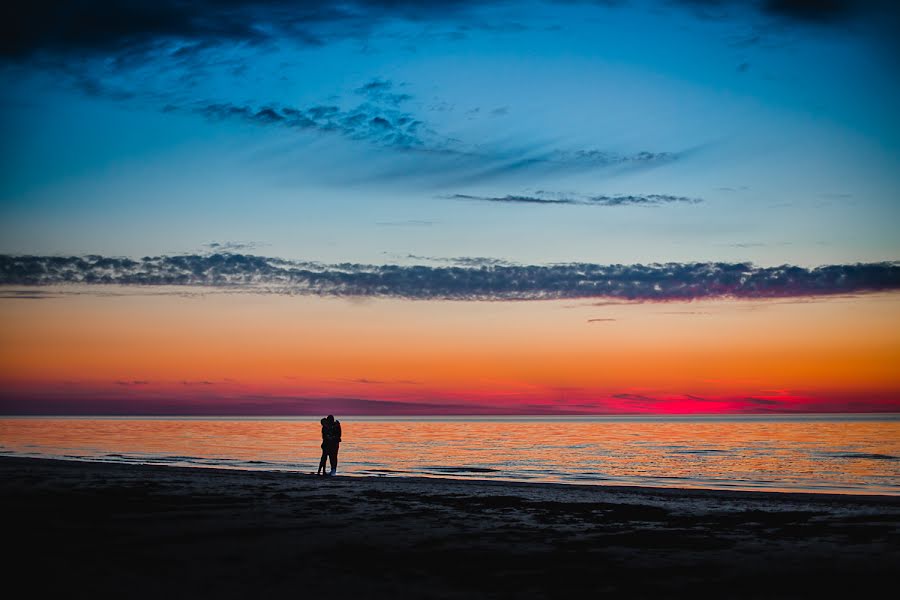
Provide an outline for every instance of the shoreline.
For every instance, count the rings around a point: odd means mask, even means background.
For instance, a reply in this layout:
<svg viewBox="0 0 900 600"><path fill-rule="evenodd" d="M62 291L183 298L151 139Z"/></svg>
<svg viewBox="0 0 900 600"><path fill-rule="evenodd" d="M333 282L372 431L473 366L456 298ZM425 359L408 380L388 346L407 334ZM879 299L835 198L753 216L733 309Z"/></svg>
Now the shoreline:
<svg viewBox="0 0 900 600"><path fill-rule="evenodd" d="M36 596L77 592L95 597L166 598L242 598L263 595L320 595L332 598L569 598L586 593L634 597L795 598L872 594L895 581L895 569L900 560L900 499L894 497L772 493L398 477L323 477L292 473L0 457L0 503L7 546L17 550L6 563L10 584L23 583Z"/></svg>
<svg viewBox="0 0 900 600"><path fill-rule="evenodd" d="M343 481L397 481L424 484L429 483L464 486L468 485L512 489L519 487L556 488L585 491L599 491L608 493L683 498L696 498L777 500L830 504L848 502L852 504L873 504L900 507L900 495L850 492L826 492L782 490L745 489L609 484L600 483L590 484L580 483L494 479L471 477L451 477L435 475L374 475L340 474L336 478ZM163 469L182 470L189 473L196 470L219 472L223 474L264 474L280 476L289 480L306 479L318 480L328 478L309 473L282 470L233 468L212 465L173 465L150 463L106 461L77 458L53 458L0 455L0 463L7 461L34 461L51 463L100 465L128 469Z"/></svg>

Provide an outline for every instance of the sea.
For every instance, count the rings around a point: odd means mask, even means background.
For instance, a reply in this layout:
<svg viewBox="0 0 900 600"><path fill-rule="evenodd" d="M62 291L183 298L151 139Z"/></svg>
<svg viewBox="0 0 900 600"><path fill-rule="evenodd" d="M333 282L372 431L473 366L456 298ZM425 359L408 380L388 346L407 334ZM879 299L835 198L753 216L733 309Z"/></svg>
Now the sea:
<svg viewBox="0 0 900 600"><path fill-rule="evenodd" d="M621 416L383 417L341 416L343 434L337 475L356 477L432 477L574 484L857 494L900 495L900 415L857 415L717 416ZM0 417L0 455L106 462L307 473L315 472L320 456L320 427L318 417L238 418L234 417Z"/></svg>

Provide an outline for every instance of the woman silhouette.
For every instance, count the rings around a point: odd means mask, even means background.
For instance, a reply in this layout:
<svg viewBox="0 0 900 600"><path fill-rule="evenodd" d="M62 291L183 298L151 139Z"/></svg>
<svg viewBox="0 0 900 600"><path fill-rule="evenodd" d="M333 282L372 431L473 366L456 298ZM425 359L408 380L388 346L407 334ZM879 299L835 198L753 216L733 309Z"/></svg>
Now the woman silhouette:
<svg viewBox="0 0 900 600"><path fill-rule="evenodd" d="M321 431L322 441L321 446L322 452L319 465L316 474L320 475L325 475L326 461L328 456L327 447L327 419L323 417L320 421L321 425Z"/></svg>

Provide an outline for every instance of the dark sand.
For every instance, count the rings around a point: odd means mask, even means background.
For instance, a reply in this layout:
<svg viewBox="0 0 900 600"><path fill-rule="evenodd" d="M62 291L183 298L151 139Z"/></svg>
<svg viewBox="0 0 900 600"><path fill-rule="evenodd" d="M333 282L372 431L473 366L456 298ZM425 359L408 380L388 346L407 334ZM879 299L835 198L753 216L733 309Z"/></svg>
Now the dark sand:
<svg viewBox="0 0 900 600"><path fill-rule="evenodd" d="M619 488L405 478L323 478L289 474L0 458L5 590L23 582L22 597L211 598L588 598L606 594L612 597L803 598L882 595L896 589L900 552L900 498Z"/></svg>

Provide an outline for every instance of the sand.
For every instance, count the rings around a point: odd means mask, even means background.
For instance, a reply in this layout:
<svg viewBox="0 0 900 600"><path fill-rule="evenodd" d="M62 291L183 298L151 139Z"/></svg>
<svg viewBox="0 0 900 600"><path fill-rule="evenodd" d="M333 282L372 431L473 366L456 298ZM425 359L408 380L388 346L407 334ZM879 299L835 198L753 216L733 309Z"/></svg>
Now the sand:
<svg viewBox="0 0 900 600"><path fill-rule="evenodd" d="M751 598L864 597L895 588L900 556L900 498L557 485L414 478L330 478L280 473L60 461L1 457L5 589L22 581L27 597L206 598L493 598L672 597Z"/></svg>

